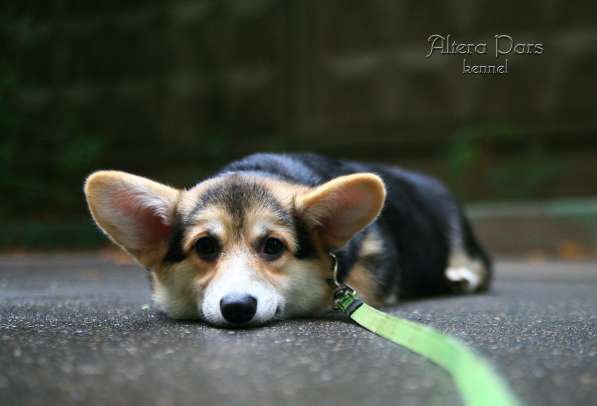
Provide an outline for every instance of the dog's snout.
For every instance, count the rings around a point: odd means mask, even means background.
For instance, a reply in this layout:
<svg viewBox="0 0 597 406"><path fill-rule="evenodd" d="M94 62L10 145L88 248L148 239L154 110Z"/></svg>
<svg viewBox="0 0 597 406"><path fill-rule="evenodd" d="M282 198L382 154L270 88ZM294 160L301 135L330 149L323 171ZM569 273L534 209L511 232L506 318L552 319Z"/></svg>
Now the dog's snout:
<svg viewBox="0 0 597 406"><path fill-rule="evenodd" d="M242 293L231 293L233 294L228 294L221 299L220 304L221 312L225 320L230 323L237 324L247 323L253 318L256 313L257 307L257 299L250 295Z"/></svg>

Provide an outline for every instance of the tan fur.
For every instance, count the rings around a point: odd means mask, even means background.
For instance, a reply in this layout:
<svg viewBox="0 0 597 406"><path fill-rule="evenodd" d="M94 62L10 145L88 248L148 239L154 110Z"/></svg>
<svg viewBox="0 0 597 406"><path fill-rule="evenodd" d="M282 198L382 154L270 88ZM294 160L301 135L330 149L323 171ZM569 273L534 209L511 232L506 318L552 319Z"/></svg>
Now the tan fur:
<svg viewBox="0 0 597 406"><path fill-rule="evenodd" d="M237 234L233 228L233 222L226 210L220 207L214 206L204 210L194 218L195 225L189 228L183 241L183 250L190 252L190 257L200 265L213 267L217 265L205 264L190 250L197 240L209 233L218 237L222 244L222 248L225 253L229 253L241 250L251 251L265 236L271 236L281 239L290 249L296 249L296 239L291 230L284 226L277 223L277 217L269 211L262 208L247 208L243 229L240 234L242 238L241 242L234 239ZM291 254L287 251L282 257L274 262L261 264L265 261L254 259L252 263L254 267L262 272L265 279L271 274L276 272L283 267ZM208 272L214 277L218 270Z"/></svg>
<svg viewBox="0 0 597 406"><path fill-rule="evenodd" d="M201 299L203 289L200 283L200 275L197 271L196 263L186 260L181 263L166 267L161 267L160 269L152 270L151 275L153 287L153 299L156 304L171 317L177 319L196 319L198 316L197 305L197 301Z"/></svg>
<svg viewBox="0 0 597 406"><path fill-rule="evenodd" d="M377 287L377 282L371 272L360 262L368 257L374 257L382 254L383 247L382 242L376 234L370 233L365 238L362 243L358 256L359 260L347 278L347 283L351 286L356 289L359 294L363 297L365 301L373 305L382 305L384 300L378 296Z"/></svg>
<svg viewBox="0 0 597 406"><path fill-rule="evenodd" d="M266 236L272 236L280 239L289 247L293 250L297 248L297 242L293 230L278 222L278 218L268 210L261 208L258 209L254 208L252 210L248 210L245 219L245 227L243 231L244 238L252 244L257 242Z"/></svg>
<svg viewBox="0 0 597 406"><path fill-rule="evenodd" d="M297 211L312 228L311 232L318 254L318 258L300 261L291 253L298 249L294 230L281 222L276 214L260 206L246 207L242 230L235 230L235 223L225 207L212 205L190 216L205 191L219 183L232 181L226 176L210 179L188 190L178 190L137 176L115 171L101 171L89 176L85 186L85 192L93 218L113 241L151 270L154 301L173 318L206 318L213 317L213 305L205 315L206 292L229 278L237 278L230 269L246 270L247 284L260 283L261 289L271 289L274 297L281 298L279 305L284 311L284 317L313 313L329 307L333 290L326 281L331 275L328 251L343 245L350 237L373 221L381 210L385 197L384 184L378 176L371 174L358 174L340 177L316 188L250 175L234 175L235 181L254 182L266 187L288 213ZM178 263L163 263L169 245L169 228L176 212L184 219L187 226L181 243L185 258ZM357 263L347 281L368 301L376 305L379 301L375 296L375 281L365 267ZM201 259L192 248L197 240L209 234L218 238L222 251L217 261L208 262ZM266 236L279 238L289 249L277 260L267 261L256 251ZM378 241L368 237L364 243L361 256L374 255L380 248ZM159 236L162 231L166 234L162 240L157 240L153 233Z"/></svg>
<svg viewBox="0 0 597 406"><path fill-rule="evenodd" d="M118 201L118 196L123 195L126 200L127 193L131 194L130 200L145 193L160 197L159 201L148 201L148 203L155 204L158 211L163 210L159 214L165 225L169 225L169 218L173 212L179 197L179 191L165 185L134 175L118 171L98 171L87 178L84 188L87 201L93 218L100 227L116 244L129 253L144 266L154 266L162 259L167 247L164 241L145 241L142 235L136 235L141 230L134 230L134 225L127 222L126 215L120 212L114 203ZM159 204L163 204L163 209L157 208Z"/></svg>
<svg viewBox="0 0 597 406"><path fill-rule="evenodd" d="M383 250L383 245L378 235L374 234L368 234L364 240L363 240L361 248L359 252L359 257L363 257L381 255Z"/></svg>
<svg viewBox="0 0 597 406"><path fill-rule="evenodd" d="M216 236L220 239L225 247L231 239L234 231L230 217L224 208L214 206L207 208L198 214L192 221L186 232L183 241L183 251L189 251L198 239L210 233Z"/></svg>
<svg viewBox="0 0 597 406"><path fill-rule="evenodd" d="M366 173L358 173L336 178L302 195L297 197L297 207L304 215L306 220L313 226L321 229L323 243L329 248L340 248L356 233L368 225L379 215L384 203L386 193L384 183L377 175Z"/></svg>
<svg viewBox="0 0 597 406"><path fill-rule="evenodd" d="M297 196L304 194L310 191L309 187L273 179L260 178L256 181L258 182L268 188L268 189L282 204L287 209L291 209Z"/></svg>
<svg viewBox="0 0 597 406"><path fill-rule="evenodd" d="M357 263L353 268L346 281L347 284L356 290L360 297L369 304L375 306L379 306L383 304L383 301L378 298L376 294L376 282L370 272L362 265Z"/></svg>

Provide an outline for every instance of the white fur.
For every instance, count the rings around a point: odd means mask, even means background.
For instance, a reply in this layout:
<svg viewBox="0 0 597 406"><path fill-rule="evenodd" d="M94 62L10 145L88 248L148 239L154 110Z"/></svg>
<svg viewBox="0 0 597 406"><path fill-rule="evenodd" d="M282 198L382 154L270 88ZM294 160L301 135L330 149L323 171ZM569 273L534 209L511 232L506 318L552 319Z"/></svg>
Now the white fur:
<svg viewBox="0 0 597 406"><path fill-rule="evenodd" d="M221 315L220 302L223 297L231 293L242 293L251 295L257 299L257 309L256 314L249 324L254 325L263 324L273 320L311 314L322 308L322 299L325 295L326 285L319 275L318 261L303 261L293 260L284 268L285 277L279 279L275 285L251 268L248 262L251 254L237 252L225 259L217 276L211 280L204 292L195 283L196 274L193 265L185 261L164 273L167 277L161 280L154 278L153 299L157 307L176 319L201 319L215 325L225 326L229 324Z"/></svg>
<svg viewBox="0 0 597 406"><path fill-rule="evenodd" d="M227 325L228 323L221 314L220 302L224 296L233 293L241 293L251 295L257 299L257 311L250 324L262 324L271 320L276 316L276 312L281 313L285 306L284 298L276 291L275 287L264 278L258 276L257 272L251 268L248 262L248 253L236 253L227 258L225 263L221 265L221 269L205 290L202 303L198 304L201 316L207 321L216 325Z"/></svg>
<svg viewBox="0 0 597 406"><path fill-rule="evenodd" d="M467 255L461 252L457 252L450 257L449 265L445 272L446 278L453 282L462 283L464 292L469 293L475 292L480 287L487 275L487 270L482 262L476 259L472 259Z"/></svg>

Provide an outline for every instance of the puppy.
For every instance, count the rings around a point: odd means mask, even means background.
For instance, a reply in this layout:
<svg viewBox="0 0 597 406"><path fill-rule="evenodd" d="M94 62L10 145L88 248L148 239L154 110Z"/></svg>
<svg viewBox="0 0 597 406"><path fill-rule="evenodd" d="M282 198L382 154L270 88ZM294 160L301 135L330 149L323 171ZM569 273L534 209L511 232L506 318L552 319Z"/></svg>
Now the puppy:
<svg viewBox="0 0 597 406"><path fill-rule="evenodd" d="M489 287L491 272L490 259L476 238L461 208L444 186L434 178L395 167L336 160L313 154L255 154L230 164L213 176L188 189L179 190L141 177L118 171L97 171L86 180L85 193L92 216L102 231L150 272L154 303L171 317L177 319L200 319L217 326L242 326L263 324L273 320L316 314L331 308L333 290L330 253L335 253L338 263L338 280L353 287L366 302L378 306L417 296L484 291Z"/></svg>

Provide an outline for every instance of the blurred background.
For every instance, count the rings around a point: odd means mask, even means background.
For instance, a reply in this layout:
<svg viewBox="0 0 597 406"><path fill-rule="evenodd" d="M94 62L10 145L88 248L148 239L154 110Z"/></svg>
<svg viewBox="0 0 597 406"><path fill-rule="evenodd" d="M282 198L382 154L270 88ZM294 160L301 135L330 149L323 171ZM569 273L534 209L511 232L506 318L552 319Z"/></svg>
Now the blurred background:
<svg viewBox="0 0 597 406"><path fill-rule="evenodd" d="M595 104L597 85L597 7L593 2L537 1L454 1L448 2L315 0L195 1L97 1L48 0L3 2L0 6L0 175L0 251L95 249L108 244L89 219L82 192L84 177L96 169L121 169L181 187L190 186L226 162L255 151L315 151L337 157L390 163L431 173L448 183L467 207L483 239L497 254L580 259L594 256L597 248L597 111ZM496 63L490 52L494 34L509 34L518 42L544 43L543 55L509 55L509 75L462 75L462 55L436 55L426 59L430 34L448 34L462 42L489 42L489 56L470 57L473 63Z"/></svg>

